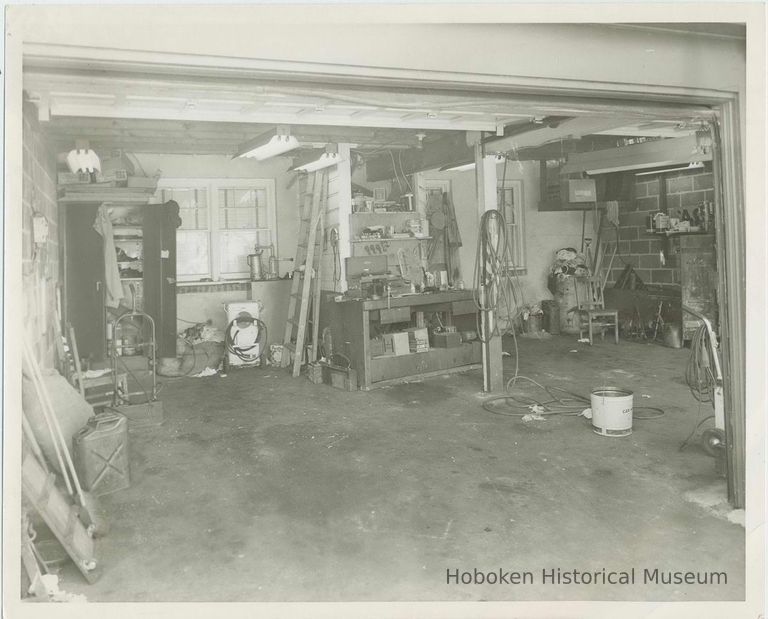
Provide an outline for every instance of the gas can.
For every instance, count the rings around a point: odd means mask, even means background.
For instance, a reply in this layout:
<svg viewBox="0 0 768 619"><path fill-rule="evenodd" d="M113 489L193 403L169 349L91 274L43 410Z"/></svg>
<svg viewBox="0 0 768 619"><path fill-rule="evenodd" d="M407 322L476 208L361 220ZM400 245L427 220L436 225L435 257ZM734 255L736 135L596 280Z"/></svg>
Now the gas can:
<svg viewBox="0 0 768 619"><path fill-rule="evenodd" d="M106 411L93 417L73 436L73 459L82 487L97 496L113 492L130 486L128 454L128 428L126 416L116 412Z"/></svg>

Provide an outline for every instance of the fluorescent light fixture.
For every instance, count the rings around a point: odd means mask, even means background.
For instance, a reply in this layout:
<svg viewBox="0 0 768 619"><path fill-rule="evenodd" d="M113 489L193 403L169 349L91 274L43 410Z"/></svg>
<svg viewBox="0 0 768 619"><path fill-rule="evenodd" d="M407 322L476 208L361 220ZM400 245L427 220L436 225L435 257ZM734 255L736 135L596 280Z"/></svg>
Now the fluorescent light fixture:
<svg viewBox="0 0 768 619"><path fill-rule="evenodd" d="M475 169L476 165L475 162L470 162L468 163L452 164L448 164L441 167L438 171L466 171Z"/></svg>
<svg viewBox="0 0 768 619"><path fill-rule="evenodd" d="M441 167L438 171L465 171L474 170L476 166L475 162L473 160L472 162L448 164ZM498 164L504 161L505 157L502 155L497 154L495 155L490 155L485 157L485 159L494 159L494 162Z"/></svg>
<svg viewBox="0 0 768 619"><path fill-rule="evenodd" d="M635 176L653 175L671 172L683 171L687 171L695 169L703 169L704 167L703 162L692 162L685 166L675 167L671 168L667 168L659 170L653 170L641 172L636 173Z"/></svg>
<svg viewBox="0 0 768 619"><path fill-rule="evenodd" d="M300 143L298 139L291 135L288 127L278 127L276 131L264 134L243 145L235 157L253 158L260 161L286 153L299 147Z"/></svg>
<svg viewBox="0 0 768 619"><path fill-rule="evenodd" d="M92 173L96 171L101 171L100 160L97 154L92 149L79 149L79 148L69 152L66 157L66 161L69 168L72 173L81 172L87 172Z"/></svg>
<svg viewBox="0 0 768 619"><path fill-rule="evenodd" d="M303 172L312 172L336 165L342 160L338 153L329 150L324 152L318 156L317 150L307 157L302 158L301 160L295 163L291 170Z"/></svg>

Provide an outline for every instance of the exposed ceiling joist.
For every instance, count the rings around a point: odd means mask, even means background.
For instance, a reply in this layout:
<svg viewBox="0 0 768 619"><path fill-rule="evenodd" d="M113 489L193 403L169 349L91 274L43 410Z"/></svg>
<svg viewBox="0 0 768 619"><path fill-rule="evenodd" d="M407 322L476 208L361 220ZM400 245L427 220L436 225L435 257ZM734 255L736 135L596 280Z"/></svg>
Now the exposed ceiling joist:
<svg viewBox="0 0 768 619"><path fill-rule="evenodd" d="M88 137L91 147L98 151L119 148L136 152L234 155L239 145L273 128L274 124L236 123L220 123L192 121L145 119L125 119L70 117L57 117L44 125L47 137L55 149L68 150L76 139ZM293 125L290 129L308 142L322 144L336 142L356 144L362 149L379 149L384 148L401 149L419 146L418 131L403 129L383 129L347 127L331 127L308 125ZM426 137L427 142L440 138L445 133L432 131Z"/></svg>
<svg viewBox="0 0 768 619"><path fill-rule="evenodd" d="M488 139L485 143L485 149L488 154L513 152L525 148L539 147L555 141L577 138L622 126L628 123L628 118L619 116L615 116L611 118L582 116L577 118L569 118L551 125L541 125L526 132L504 137Z"/></svg>

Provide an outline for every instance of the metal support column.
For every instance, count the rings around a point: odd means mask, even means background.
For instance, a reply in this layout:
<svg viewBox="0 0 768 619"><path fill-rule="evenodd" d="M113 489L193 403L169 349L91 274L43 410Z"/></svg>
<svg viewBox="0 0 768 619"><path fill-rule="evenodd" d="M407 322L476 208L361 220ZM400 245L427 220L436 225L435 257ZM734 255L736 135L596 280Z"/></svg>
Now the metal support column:
<svg viewBox="0 0 768 619"><path fill-rule="evenodd" d="M745 507L746 469L746 323L745 217L738 115L735 102L722 104L720 120L712 123L713 151L713 171L715 194L715 222L718 280L718 301L720 317L721 351L723 360L727 482L729 502L736 508Z"/></svg>
<svg viewBox="0 0 768 619"><path fill-rule="evenodd" d="M483 391L488 392L501 392L504 387L502 356L502 339L500 335L490 337L494 330L496 317L492 311L482 312L481 319L481 326L483 377ZM476 181L478 212L478 222L483 213L497 208L496 169L495 159L484 157L483 147L478 141L475 145ZM487 296L490 291L486 287L487 278L485 268L487 261L485 239L481 239L482 246L481 258L484 262L480 269L483 275L481 283L480 298L483 305L487 303Z"/></svg>

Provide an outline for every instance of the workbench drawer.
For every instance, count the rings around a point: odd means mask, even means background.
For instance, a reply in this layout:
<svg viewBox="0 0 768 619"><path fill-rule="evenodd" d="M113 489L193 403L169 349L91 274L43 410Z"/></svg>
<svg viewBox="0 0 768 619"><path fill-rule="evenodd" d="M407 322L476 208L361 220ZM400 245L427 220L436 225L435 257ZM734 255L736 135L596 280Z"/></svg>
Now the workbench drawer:
<svg viewBox="0 0 768 619"><path fill-rule="evenodd" d="M455 315L473 314L477 312L477 308L473 299L465 299L467 300L454 301L451 305L451 310L454 316Z"/></svg>
<svg viewBox="0 0 768 619"><path fill-rule="evenodd" d="M400 308L381 309L379 319L381 324L390 324L410 321L410 316L411 314L410 307L398 307Z"/></svg>

